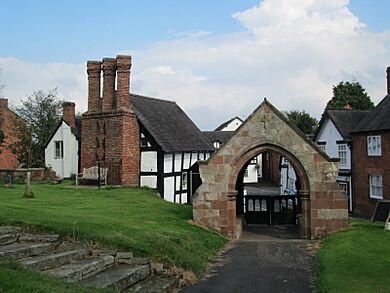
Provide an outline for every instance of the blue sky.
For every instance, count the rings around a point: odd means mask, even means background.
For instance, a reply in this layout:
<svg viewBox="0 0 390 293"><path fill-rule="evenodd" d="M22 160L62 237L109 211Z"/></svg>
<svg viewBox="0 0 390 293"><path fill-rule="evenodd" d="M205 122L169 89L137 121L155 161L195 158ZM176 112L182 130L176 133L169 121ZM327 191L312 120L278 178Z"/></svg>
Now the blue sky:
<svg viewBox="0 0 390 293"><path fill-rule="evenodd" d="M378 102L385 92L384 73L390 62L390 21L388 16L390 1L386 0L221 0L202 0L86 1L14 1L3 0L0 12L1 26L0 67L2 71L0 79L6 86L3 93L14 104L36 89L58 87L61 97L76 101L81 112L85 110L86 83L85 62L94 59L99 60L104 57L113 57L119 53L132 53L134 62L132 89L138 93L172 99L178 102L202 129L211 129L234 115L248 116L265 95L281 110L301 108L318 117L331 93L331 87L340 80L356 78L367 88L374 101Z"/></svg>

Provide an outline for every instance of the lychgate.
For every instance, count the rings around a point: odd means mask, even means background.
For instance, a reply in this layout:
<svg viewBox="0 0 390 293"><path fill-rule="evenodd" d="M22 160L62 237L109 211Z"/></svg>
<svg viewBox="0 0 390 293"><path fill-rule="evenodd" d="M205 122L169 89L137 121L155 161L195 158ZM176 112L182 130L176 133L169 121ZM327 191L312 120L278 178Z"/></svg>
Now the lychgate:
<svg viewBox="0 0 390 293"><path fill-rule="evenodd" d="M229 237L239 237L245 222L249 220L256 222L256 217L270 217L270 221L288 222L294 217L303 238L318 238L327 233L347 227L348 223L347 197L336 182L338 168L337 161L331 159L302 133L290 123L277 109L265 99L262 103L235 132L231 138L206 161L200 164L199 171L202 183L193 196L193 217L195 221L202 225L218 231ZM243 194L243 190L241 185L243 172L251 159L264 153L269 154L275 154L288 160L297 175L297 194L295 199L288 196L276 198L266 197L252 198ZM246 209L246 217L242 216Z"/></svg>

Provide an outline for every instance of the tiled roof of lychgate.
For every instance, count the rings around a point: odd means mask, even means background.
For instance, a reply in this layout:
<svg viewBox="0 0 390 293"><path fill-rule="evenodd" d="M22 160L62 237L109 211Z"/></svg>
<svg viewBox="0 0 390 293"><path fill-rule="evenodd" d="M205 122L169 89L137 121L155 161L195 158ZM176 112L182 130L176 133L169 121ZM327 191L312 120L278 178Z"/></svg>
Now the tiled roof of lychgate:
<svg viewBox="0 0 390 293"><path fill-rule="evenodd" d="M234 133L234 131L203 131L203 133L209 141L210 143L214 143L216 141L220 142L218 143L224 144Z"/></svg>
<svg viewBox="0 0 390 293"><path fill-rule="evenodd" d="M390 130L390 95L387 95L383 100L358 123L351 132L364 132L377 131Z"/></svg>
<svg viewBox="0 0 390 293"><path fill-rule="evenodd" d="M202 151L214 151L214 148L203 134L192 121L175 102L132 94L130 96L130 106L141 123L152 136L163 150L165 152Z"/></svg>

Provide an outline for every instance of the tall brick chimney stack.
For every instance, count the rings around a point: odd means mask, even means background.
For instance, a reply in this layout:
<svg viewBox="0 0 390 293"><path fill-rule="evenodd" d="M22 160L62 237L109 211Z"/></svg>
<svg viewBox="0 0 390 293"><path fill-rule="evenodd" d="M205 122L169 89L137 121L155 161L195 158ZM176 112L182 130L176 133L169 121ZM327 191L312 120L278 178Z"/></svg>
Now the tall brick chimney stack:
<svg viewBox="0 0 390 293"><path fill-rule="evenodd" d="M117 81L116 108L119 110L123 110L128 111L129 109L130 83L130 71L132 63L131 56L127 55L117 55L116 59L117 67Z"/></svg>
<svg viewBox="0 0 390 293"><path fill-rule="evenodd" d="M103 61L103 101L102 108L103 112L111 111L113 110L115 94L115 90L116 68L116 59L112 58L104 58Z"/></svg>
<svg viewBox="0 0 390 293"><path fill-rule="evenodd" d="M387 94L390 95L390 66L388 67L387 68Z"/></svg>
<svg viewBox="0 0 390 293"><path fill-rule="evenodd" d="M89 61L87 62L88 84L88 111L91 112L97 112L101 111L100 93L101 75L101 62L99 61Z"/></svg>
<svg viewBox="0 0 390 293"><path fill-rule="evenodd" d="M74 128L76 127L75 122L75 103L71 102L66 102L62 104L63 108L63 119L70 127Z"/></svg>

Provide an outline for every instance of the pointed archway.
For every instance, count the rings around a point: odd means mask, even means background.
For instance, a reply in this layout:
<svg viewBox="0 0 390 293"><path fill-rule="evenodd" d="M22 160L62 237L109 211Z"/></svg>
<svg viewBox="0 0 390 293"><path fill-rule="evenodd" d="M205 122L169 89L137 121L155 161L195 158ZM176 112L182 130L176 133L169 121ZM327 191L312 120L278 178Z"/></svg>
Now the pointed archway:
<svg viewBox="0 0 390 293"><path fill-rule="evenodd" d="M280 153L290 161L300 179L300 188L299 193L302 204L299 227L303 238L313 238L320 237L326 233L346 227L348 216L346 196L337 184L336 179L338 169L337 162L333 161L303 134L287 121L283 115L266 100L261 104L236 131L232 137L206 161L201 164L199 169L202 183L193 197L193 219L200 224L218 231L229 237L239 237L243 222L237 216L236 206L237 194L236 183L240 172L247 162L255 155L267 151L274 151Z"/></svg>

